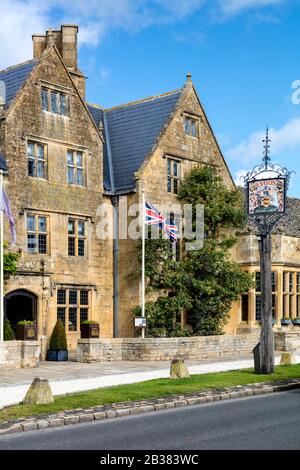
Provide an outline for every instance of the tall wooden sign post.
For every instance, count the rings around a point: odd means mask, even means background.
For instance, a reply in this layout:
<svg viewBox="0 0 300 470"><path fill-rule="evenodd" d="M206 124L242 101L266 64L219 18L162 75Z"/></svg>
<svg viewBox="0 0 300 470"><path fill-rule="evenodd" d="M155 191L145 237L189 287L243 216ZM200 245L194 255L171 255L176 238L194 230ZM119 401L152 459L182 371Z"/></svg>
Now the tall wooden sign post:
<svg viewBox="0 0 300 470"><path fill-rule="evenodd" d="M274 372L274 336L272 326L272 266L271 262L272 256L272 243L271 234L274 227L285 213L286 207L286 196L289 180L291 173L285 168L277 164L272 164L270 157L270 141L267 128L266 137L263 141L264 143L264 154L262 163L249 171L245 177L247 200L247 209L249 219L256 227L259 246L260 264L261 299L262 299L261 318L260 354L259 369L259 373L264 374L270 374Z"/></svg>

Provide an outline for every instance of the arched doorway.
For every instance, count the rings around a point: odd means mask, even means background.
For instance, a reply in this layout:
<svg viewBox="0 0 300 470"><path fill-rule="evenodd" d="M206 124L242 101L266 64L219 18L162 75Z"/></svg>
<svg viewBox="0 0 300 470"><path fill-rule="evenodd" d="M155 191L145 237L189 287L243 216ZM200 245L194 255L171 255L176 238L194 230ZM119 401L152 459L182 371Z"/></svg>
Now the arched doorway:
<svg viewBox="0 0 300 470"><path fill-rule="evenodd" d="M9 320L14 331L16 331L16 327L18 322L23 320L32 321L37 321L37 296L29 291L20 289L8 293L5 297L5 318Z"/></svg>

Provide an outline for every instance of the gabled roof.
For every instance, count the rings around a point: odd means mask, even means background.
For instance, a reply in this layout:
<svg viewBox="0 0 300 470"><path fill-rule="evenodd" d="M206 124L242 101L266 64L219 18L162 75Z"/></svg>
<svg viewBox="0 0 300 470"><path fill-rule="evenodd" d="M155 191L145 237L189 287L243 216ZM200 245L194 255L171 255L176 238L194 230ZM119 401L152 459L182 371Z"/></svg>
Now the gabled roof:
<svg viewBox="0 0 300 470"><path fill-rule="evenodd" d="M106 190L124 191L134 188L134 173L138 171L145 159L151 152L160 134L170 118L182 93L182 89L166 94L152 97L147 99L104 110L94 105L87 105L98 128L102 122L104 133L105 143L104 162L104 184ZM114 181L108 179L112 174ZM108 168L111 163L112 168Z"/></svg>
<svg viewBox="0 0 300 470"><path fill-rule="evenodd" d="M108 146L109 140L105 132L104 125L104 109L97 105L93 104L87 104L87 107L98 129L103 126L104 147L103 152L103 180L104 188L108 191L114 191L114 187L113 174L112 163L109 159L108 152Z"/></svg>
<svg viewBox="0 0 300 470"><path fill-rule="evenodd" d="M3 97L5 100L5 107L7 107L14 98L19 90L25 82L28 76L31 72L38 62L37 60L31 60L24 63L8 68L4 70L0 71L0 81L3 81L5 85L5 97Z"/></svg>

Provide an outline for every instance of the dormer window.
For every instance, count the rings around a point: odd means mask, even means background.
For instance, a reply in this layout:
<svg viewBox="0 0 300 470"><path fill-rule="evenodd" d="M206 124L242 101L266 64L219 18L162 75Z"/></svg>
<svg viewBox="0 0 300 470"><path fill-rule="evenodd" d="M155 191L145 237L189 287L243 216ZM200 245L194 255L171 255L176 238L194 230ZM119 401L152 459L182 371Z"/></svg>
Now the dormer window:
<svg viewBox="0 0 300 470"><path fill-rule="evenodd" d="M198 137L198 120L188 116L185 116L184 119L184 126L185 134L186 134L193 137Z"/></svg>
<svg viewBox="0 0 300 470"><path fill-rule="evenodd" d="M64 116L69 116L69 94L56 90L44 87L41 87L41 95L42 107L43 111L46 111Z"/></svg>

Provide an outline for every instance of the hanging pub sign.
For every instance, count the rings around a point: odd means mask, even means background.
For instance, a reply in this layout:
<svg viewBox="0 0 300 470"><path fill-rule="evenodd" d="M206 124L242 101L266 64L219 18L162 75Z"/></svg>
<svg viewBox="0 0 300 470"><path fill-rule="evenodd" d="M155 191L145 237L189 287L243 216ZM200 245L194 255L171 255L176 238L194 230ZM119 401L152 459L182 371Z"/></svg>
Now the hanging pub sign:
<svg viewBox="0 0 300 470"><path fill-rule="evenodd" d="M264 215L278 213L285 213L285 186L286 182L285 178L276 178L272 178L255 180L251 180L247 182L248 202L248 211L249 215Z"/></svg>

